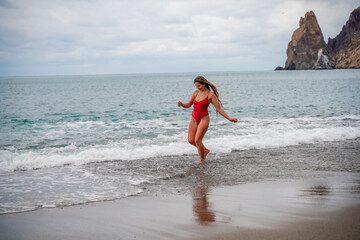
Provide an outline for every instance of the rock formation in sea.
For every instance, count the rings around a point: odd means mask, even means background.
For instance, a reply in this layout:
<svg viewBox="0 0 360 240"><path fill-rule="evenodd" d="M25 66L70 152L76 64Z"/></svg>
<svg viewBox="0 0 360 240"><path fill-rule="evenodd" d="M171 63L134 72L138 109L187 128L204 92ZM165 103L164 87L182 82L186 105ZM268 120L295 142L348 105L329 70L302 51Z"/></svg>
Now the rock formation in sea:
<svg viewBox="0 0 360 240"><path fill-rule="evenodd" d="M329 53L327 46L324 41L323 36L315 15L313 11L311 11L306 13L304 19L302 16L299 23L299 28L294 31L292 38L288 45L287 52L287 58L284 69L289 70L317 69L327 69L335 67L335 63Z"/></svg>
<svg viewBox="0 0 360 240"><path fill-rule="evenodd" d="M325 42L319 25L315 15L312 11L306 13L304 19L302 16L299 23L299 28L295 30L288 45L287 52L287 58L284 69L279 66L274 70L293 70L316 69L350 68L360 68L360 6L351 13L348 21L343 27L342 31L333 39L329 38L327 45Z"/></svg>
<svg viewBox="0 0 360 240"><path fill-rule="evenodd" d="M349 19L343 27L340 33L333 39L329 38L328 41L328 46L333 56L335 56L336 68L360 68L360 7L356 8L350 15Z"/></svg>

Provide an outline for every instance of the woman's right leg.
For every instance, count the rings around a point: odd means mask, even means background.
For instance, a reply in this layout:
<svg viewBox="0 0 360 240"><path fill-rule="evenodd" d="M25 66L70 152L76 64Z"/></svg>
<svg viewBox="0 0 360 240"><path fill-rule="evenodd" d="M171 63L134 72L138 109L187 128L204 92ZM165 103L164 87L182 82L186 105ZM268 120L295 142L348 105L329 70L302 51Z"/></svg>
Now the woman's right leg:
<svg viewBox="0 0 360 240"><path fill-rule="evenodd" d="M195 138L197 130L198 125L197 124L193 117L190 121L188 129L188 142L192 145L196 147Z"/></svg>

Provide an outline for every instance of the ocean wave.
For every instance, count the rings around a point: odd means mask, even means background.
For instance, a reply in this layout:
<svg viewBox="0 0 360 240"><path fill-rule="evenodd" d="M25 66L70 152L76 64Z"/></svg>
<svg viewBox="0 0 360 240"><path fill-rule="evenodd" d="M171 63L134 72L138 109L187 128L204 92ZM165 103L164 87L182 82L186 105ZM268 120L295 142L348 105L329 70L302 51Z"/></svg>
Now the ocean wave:
<svg viewBox="0 0 360 240"><path fill-rule="evenodd" d="M222 120L216 122L209 130L204 140L204 144L214 153L226 153L236 150L240 150L283 147L301 144L309 144L330 141L339 141L360 138L360 117L355 115L347 115L327 118L306 117L302 118L287 118L269 119L241 118L238 124L232 124ZM1 171L27 170L68 165L81 165L94 162L145 159L155 157L191 154L196 154L196 149L191 145L187 143L187 132L183 129L175 133L167 134L167 129L153 138L146 138L138 137L127 139L121 139L103 144L93 144L77 146L73 144L61 147L47 147L40 149L32 149L18 150L11 148L0 150L0 167ZM142 126L147 125L151 129L151 123L165 123L160 120L153 120L149 123L142 121ZM168 122L166 126L173 127ZM181 121L180 126L185 125Z"/></svg>

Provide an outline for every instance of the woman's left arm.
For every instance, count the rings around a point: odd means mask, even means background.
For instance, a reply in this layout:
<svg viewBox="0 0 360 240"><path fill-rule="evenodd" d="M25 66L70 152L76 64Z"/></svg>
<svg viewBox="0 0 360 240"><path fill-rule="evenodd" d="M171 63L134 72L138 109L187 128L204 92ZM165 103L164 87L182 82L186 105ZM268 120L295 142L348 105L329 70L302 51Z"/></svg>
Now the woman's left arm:
<svg viewBox="0 0 360 240"><path fill-rule="evenodd" d="M213 93L211 93L210 96L210 100L211 102L214 106L217 112L219 113L228 120L235 123L239 120L238 119L229 117L219 103L217 98L215 94Z"/></svg>

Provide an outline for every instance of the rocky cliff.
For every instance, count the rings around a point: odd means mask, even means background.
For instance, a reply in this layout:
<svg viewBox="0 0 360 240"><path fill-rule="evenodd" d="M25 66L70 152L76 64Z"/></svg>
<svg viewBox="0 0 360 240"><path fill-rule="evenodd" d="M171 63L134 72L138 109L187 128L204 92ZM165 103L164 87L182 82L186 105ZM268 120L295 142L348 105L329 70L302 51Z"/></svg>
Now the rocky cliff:
<svg viewBox="0 0 360 240"><path fill-rule="evenodd" d="M311 11L306 13L304 18L301 17L299 24L299 28L294 31L292 38L288 45L287 52L287 59L285 65L285 70L292 70L315 69L326 69L335 67L335 63L329 53L327 46L324 41L322 33L317 21L315 14Z"/></svg>
<svg viewBox="0 0 360 240"><path fill-rule="evenodd" d="M304 19L302 16L299 23L299 28L295 30L288 45L287 52L287 59L285 63L285 68L277 67L276 70L292 70L315 69L351 68L360 68L360 6L350 14L349 19L338 36L333 39L329 38L327 45L325 42L320 27L318 24L315 14L311 11L306 13Z"/></svg>
<svg viewBox="0 0 360 240"><path fill-rule="evenodd" d="M340 33L333 39L329 38L328 41L328 46L331 52L335 59L336 64L335 67L338 68L360 68L360 7L356 8L350 15L349 19L343 27Z"/></svg>

